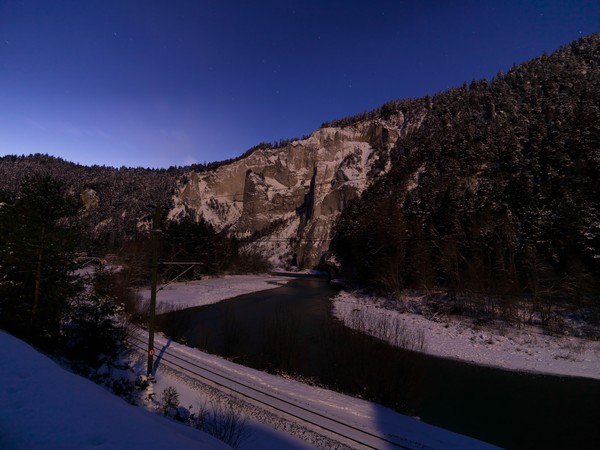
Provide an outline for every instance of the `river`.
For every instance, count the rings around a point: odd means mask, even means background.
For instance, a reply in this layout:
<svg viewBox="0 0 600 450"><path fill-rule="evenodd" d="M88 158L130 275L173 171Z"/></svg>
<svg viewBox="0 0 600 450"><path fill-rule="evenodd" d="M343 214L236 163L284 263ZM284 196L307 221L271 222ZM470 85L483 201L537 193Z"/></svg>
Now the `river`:
<svg viewBox="0 0 600 450"><path fill-rule="evenodd" d="M528 374L478 366L401 350L350 330L332 316L330 299L336 290L323 278L305 278L294 280L280 288L245 295L213 305L183 310L159 316L159 327L178 341L262 370L288 372L332 388L373 400L419 417L425 422L507 448L524 449L597 449L600 442L600 380Z"/></svg>

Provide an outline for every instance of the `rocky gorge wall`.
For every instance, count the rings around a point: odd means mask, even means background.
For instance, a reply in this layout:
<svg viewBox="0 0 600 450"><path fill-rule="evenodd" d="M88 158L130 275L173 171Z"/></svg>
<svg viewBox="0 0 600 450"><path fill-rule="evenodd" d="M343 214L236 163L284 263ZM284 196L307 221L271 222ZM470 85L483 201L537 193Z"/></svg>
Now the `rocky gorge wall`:
<svg viewBox="0 0 600 450"><path fill-rule="evenodd" d="M294 257L301 268L315 267L329 246L332 228L339 214L350 201L359 196L370 182L389 168L390 152L400 137L419 125L424 115L408 121L399 111L384 120L380 118L359 122L348 126L321 128L303 140L295 140L282 147L258 149L247 157L209 172L189 172L180 178L169 218L173 220L185 216L206 220L216 228L239 238L247 238L246 248L256 250L267 256L275 266L286 266Z"/></svg>

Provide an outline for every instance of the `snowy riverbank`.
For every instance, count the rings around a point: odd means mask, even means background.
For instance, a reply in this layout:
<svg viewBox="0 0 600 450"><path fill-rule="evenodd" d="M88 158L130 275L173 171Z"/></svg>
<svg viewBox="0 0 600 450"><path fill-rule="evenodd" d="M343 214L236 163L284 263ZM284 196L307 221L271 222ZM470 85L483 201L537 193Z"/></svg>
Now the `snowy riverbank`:
<svg viewBox="0 0 600 450"><path fill-rule="evenodd" d="M431 319L419 314L402 313L384 307L384 301L375 297L367 297L347 292L342 292L334 299L334 315L348 326L361 329L377 337L377 331L381 329L381 324L386 323L385 327L390 330L401 328L403 332L413 336L423 336L423 351L428 354L512 370L571 376L579 376L600 379L600 342L569 336L558 336L546 334L541 328L524 325L518 328L494 324L478 325L468 318L448 316L439 316Z"/></svg>
<svg viewBox="0 0 600 450"><path fill-rule="evenodd" d="M600 379L600 342L569 336L558 336L546 334L541 328L525 325L517 328L495 324L478 325L466 317L444 316L429 318L419 314L403 313L384 307L384 300L373 297L366 297L343 291L334 300L334 314L348 326L362 329L393 343L401 341L408 335L418 339L422 336L424 352L434 355L468 362L513 370L586 377ZM157 293L158 311L165 311L212 304L247 293L276 288L290 281L291 277L266 275L235 275L169 284ZM149 301L150 289L138 291L144 301ZM403 335L398 333L398 327L403 328Z"/></svg>
<svg viewBox="0 0 600 450"><path fill-rule="evenodd" d="M159 289L157 293L157 308L159 312L164 311L175 310L212 304L244 294L277 288L289 282L292 278L288 277L264 274L266 275L232 275L211 278L207 277L200 280L173 283ZM137 291L146 303L150 298L150 288Z"/></svg>

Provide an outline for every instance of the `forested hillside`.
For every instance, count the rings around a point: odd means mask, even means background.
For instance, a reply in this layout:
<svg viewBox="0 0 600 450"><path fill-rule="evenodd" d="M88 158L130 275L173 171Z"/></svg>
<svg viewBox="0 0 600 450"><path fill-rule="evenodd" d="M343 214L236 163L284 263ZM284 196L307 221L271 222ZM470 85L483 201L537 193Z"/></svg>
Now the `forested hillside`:
<svg viewBox="0 0 600 450"><path fill-rule="evenodd" d="M492 81L476 81L426 99L427 113L420 127L397 142L392 152L392 168L344 211L337 226L332 248L343 259L346 270L370 285L386 291L395 291L407 288L442 288L452 296L466 292L507 303L524 295L541 302L551 298L588 299L598 293L600 266L600 35L592 35L496 76Z"/></svg>
<svg viewBox="0 0 600 450"><path fill-rule="evenodd" d="M0 159L0 190L5 198L16 195L27 178L38 175L48 175L62 184L72 194L82 200L83 206L80 216L82 229L82 244L80 250L95 255L101 255L113 251L121 245L125 237L133 237L137 232L140 221L151 219L153 212L151 205L169 206L174 187L177 169L159 170L139 168L117 168L101 166L84 166L68 162L61 159L41 154L26 156L6 156Z"/></svg>

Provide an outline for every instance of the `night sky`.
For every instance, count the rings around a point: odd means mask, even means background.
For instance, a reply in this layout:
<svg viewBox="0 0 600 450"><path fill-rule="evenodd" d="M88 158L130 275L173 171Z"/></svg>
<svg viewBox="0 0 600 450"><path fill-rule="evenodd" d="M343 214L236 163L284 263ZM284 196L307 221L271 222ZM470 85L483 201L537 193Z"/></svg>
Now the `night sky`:
<svg viewBox="0 0 600 450"><path fill-rule="evenodd" d="M191 1L136 1L128 0L22 1L0 0L0 155L46 153L86 165L164 167L221 160L237 156L255 144L310 134L324 122L372 109L389 100L433 94L475 79L486 78L589 34L600 31L600 1L377 1Z"/></svg>

